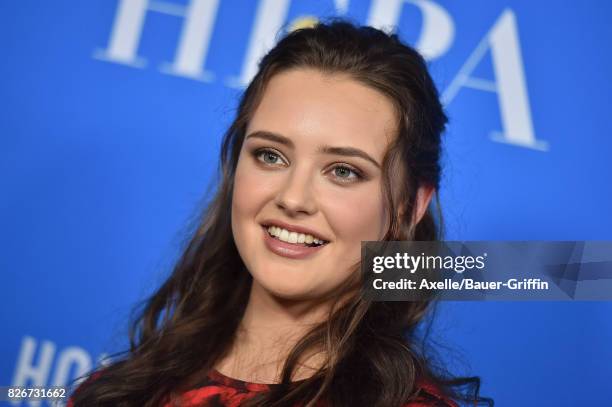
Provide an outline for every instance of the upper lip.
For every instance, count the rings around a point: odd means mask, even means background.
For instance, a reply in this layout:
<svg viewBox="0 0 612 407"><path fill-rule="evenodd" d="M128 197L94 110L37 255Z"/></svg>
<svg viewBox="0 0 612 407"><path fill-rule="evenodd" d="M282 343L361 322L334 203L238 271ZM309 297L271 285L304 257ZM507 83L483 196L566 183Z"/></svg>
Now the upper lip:
<svg viewBox="0 0 612 407"><path fill-rule="evenodd" d="M277 220L264 220L261 224L267 227L272 226L276 226L294 232L298 233L309 234L320 240L327 242L331 241L324 236L317 232L309 228L302 226L297 225L293 225Z"/></svg>

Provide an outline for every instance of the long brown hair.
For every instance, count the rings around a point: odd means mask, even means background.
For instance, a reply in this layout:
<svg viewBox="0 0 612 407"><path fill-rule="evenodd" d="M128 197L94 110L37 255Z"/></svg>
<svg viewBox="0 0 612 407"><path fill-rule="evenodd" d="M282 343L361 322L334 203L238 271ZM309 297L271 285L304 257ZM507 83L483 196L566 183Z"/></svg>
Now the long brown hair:
<svg viewBox="0 0 612 407"><path fill-rule="evenodd" d="M247 125L255 110L271 77L280 72L295 68L313 68L329 74L344 74L386 95L393 103L398 114L397 136L386 153L383 164L383 176L390 226L384 240L436 240L442 238L442 221L436 192L436 216L428 209L421 221L413 227L414 207L418 186L428 185L438 189L440 178L441 137L447 121L436 89L421 55L394 36L367 26L358 27L341 19L290 32L261 60L258 72L242 95L236 117L223 137L217 188L171 275L146 302L130 329L130 348L124 357L108 366L94 380L90 380L73 395L73 406L156 406L178 394L191 379L209 370L231 347L248 300L252 278L241 259L232 236L230 215L235 172ZM333 406L399 406L416 397L416 379L426 378L456 400L479 401L479 378L453 378L435 366L417 347L416 331L430 307L430 302L370 302L358 293L342 304L333 304L328 319L314 328L295 345L284 364L281 385L248 401L245 406L289 406L299 403L309 407L321 399ZM291 382L297 363L308 349L325 349L326 362L312 377L299 382ZM461 385L471 385L471 392L453 390ZM348 281L341 289L348 292L351 286Z"/></svg>

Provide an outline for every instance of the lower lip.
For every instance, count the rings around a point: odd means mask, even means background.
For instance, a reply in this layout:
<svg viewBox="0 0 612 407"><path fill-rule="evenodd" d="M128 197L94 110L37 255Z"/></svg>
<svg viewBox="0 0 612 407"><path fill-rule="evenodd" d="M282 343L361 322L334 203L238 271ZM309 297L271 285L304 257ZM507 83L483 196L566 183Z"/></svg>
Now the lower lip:
<svg viewBox="0 0 612 407"><path fill-rule="evenodd" d="M268 249L274 253L280 256L295 259L303 259L315 254L328 244L325 244L320 246L312 247L294 244L282 241L272 237L268 232L266 227L262 227L265 243Z"/></svg>

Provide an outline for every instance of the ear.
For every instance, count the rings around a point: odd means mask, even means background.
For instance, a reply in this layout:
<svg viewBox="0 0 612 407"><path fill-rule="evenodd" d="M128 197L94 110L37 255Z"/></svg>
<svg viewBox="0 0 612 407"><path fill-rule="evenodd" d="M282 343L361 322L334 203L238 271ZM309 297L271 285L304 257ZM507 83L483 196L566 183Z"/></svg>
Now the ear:
<svg viewBox="0 0 612 407"><path fill-rule="evenodd" d="M426 212L432 198L435 188L429 185L421 185L418 189L416 199L415 208L415 212L413 220L415 225L419 223Z"/></svg>

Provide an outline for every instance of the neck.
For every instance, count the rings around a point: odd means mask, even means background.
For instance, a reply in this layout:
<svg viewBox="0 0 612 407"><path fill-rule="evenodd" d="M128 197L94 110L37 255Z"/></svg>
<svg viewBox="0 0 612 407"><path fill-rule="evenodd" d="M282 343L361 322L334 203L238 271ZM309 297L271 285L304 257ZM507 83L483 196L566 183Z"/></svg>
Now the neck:
<svg viewBox="0 0 612 407"><path fill-rule="evenodd" d="M216 369L227 376L251 382L264 383L279 383L284 362L292 348L310 329L327 318L330 304L310 301L287 300L274 296L254 281L244 315L230 350L226 356L216 365ZM292 380L300 380L311 376L323 363L325 353L315 349L308 349L297 365Z"/></svg>

